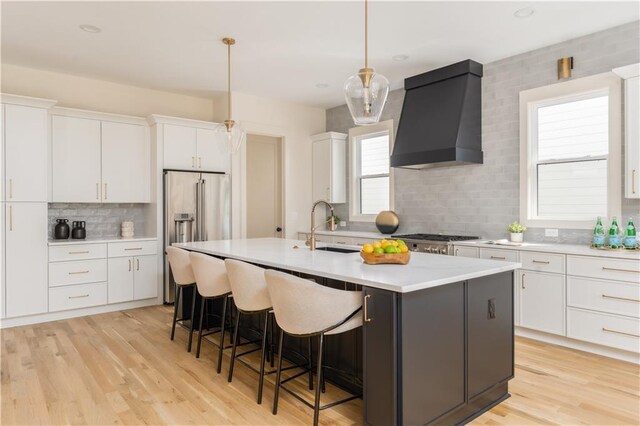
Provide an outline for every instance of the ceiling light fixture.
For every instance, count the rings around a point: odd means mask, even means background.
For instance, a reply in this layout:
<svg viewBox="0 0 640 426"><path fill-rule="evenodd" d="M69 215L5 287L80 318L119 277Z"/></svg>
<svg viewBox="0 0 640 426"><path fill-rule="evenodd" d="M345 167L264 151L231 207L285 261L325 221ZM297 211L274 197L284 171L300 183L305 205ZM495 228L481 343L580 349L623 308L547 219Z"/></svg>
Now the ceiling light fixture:
<svg viewBox="0 0 640 426"><path fill-rule="evenodd" d="M321 89L328 88L329 85L325 83L319 83L315 85L317 86L316 87Z"/></svg>
<svg viewBox="0 0 640 426"><path fill-rule="evenodd" d="M246 134L239 124L234 121L231 117L232 105L231 80L231 46L235 44L235 39L226 37L222 41L227 47L227 56L228 88L228 110L227 119L216 127L216 132L225 134L231 153L233 154L237 153L242 142L245 138Z"/></svg>
<svg viewBox="0 0 640 426"><path fill-rule="evenodd" d="M378 123L386 101L389 90L389 83L386 77L380 74L375 73L374 69L368 67L368 0L364 0L364 4L365 18L364 22L365 38L365 66L355 74L348 78L344 86L346 100L349 110L356 125L368 125Z"/></svg>
<svg viewBox="0 0 640 426"><path fill-rule="evenodd" d="M96 26L87 24L78 25L80 26L78 27L83 31L84 31L88 33L92 33L94 34L99 33L102 31L101 28L100 28Z"/></svg>
<svg viewBox="0 0 640 426"><path fill-rule="evenodd" d="M534 9L530 7L526 7L517 10L514 12L514 16L518 18L527 18L531 16L535 13Z"/></svg>
<svg viewBox="0 0 640 426"><path fill-rule="evenodd" d="M408 55L400 54L396 55L395 55L391 58L395 61L404 61L408 59L409 57Z"/></svg>

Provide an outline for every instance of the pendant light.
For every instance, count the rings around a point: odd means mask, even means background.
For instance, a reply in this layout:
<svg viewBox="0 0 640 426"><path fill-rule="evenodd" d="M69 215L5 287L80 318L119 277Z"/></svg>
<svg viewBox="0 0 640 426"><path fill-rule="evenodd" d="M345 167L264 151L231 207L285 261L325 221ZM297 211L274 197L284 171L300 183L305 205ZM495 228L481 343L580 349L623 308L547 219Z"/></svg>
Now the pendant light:
<svg viewBox="0 0 640 426"><path fill-rule="evenodd" d="M380 74L375 73L374 69L368 67L368 0L365 0L365 66L359 70L357 74L351 76L345 83L344 87L346 100L349 110L356 125L368 125L378 123L385 104L389 90L389 83L386 77Z"/></svg>
<svg viewBox="0 0 640 426"><path fill-rule="evenodd" d="M216 127L216 132L224 134L227 140L228 145L231 152L233 154L237 153L241 144L245 138L246 134L242 127L231 118L232 99L231 86L231 46L235 44L235 39L227 37L222 39L223 44L227 45L227 54L228 90L228 95L227 102L228 110L227 119Z"/></svg>

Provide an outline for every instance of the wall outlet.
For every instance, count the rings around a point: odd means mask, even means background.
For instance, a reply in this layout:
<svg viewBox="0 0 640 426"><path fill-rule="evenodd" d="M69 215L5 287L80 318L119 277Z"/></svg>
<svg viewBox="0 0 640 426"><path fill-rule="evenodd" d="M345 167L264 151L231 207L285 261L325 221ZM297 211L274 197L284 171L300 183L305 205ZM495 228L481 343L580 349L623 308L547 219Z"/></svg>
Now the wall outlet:
<svg viewBox="0 0 640 426"><path fill-rule="evenodd" d="M340 227L346 227L347 223L346 221L340 221L339 224Z"/></svg>
<svg viewBox="0 0 640 426"><path fill-rule="evenodd" d="M556 237L556 239L559 235L559 230L557 229L545 229L545 237Z"/></svg>

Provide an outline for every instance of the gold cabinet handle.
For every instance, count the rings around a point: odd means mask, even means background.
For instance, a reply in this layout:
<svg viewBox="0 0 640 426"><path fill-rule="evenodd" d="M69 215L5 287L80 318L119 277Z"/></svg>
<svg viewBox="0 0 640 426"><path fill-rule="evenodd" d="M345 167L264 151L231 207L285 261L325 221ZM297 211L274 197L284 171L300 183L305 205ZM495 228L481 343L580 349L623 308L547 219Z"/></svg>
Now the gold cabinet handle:
<svg viewBox="0 0 640 426"><path fill-rule="evenodd" d="M202 163L200 155L198 158L198 167L201 168L202 168Z"/></svg>
<svg viewBox="0 0 640 426"><path fill-rule="evenodd" d="M602 326L602 331L604 332L617 334L626 336L640 338L640 335L632 333L628 333L610 329L603 327Z"/></svg>
<svg viewBox="0 0 640 426"><path fill-rule="evenodd" d="M136 259L136 270L139 271L140 269L140 264L139 259Z"/></svg>
<svg viewBox="0 0 640 426"><path fill-rule="evenodd" d="M491 259L500 260L506 260L506 257L494 256L490 256Z"/></svg>
<svg viewBox="0 0 640 426"><path fill-rule="evenodd" d="M13 206L10 205L9 208L9 230L12 231L13 231Z"/></svg>
<svg viewBox="0 0 640 426"><path fill-rule="evenodd" d="M108 187L106 182L104 185L104 199L107 200L108 198Z"/></svg>
<svg viewBox="0 0 640 426"><path fill-rule="evenodd" d="M628 301L638 303L640 303L640 299L627 298L623 297L606 295L607 294L602 294L602 298L608 299L612 299L619 300Z"/></svg>
<svg viewBox="0 0 640 426"><path fill-rule="evenodd" d="M142 250L142 247L135 247L133 248L126 248L123 250L127 251L140 250Z"/></svg>
<svg viewBox="0 0 640 426"><path fill-rule="evenodd" d="M522 289L526 289L525 284L525 275L527 275L523 273L521 279L521 287Z"/></svg>
<svg viewBox="0 0 640 426"><path fill-rule="evenodd" d="M195 158L196 157L192 156L192 168L195 168Z"/></svg>
<svg viewBox="0 0 640 426"><path fill-rule="evenodd" d="M88 274L87 273L91 272L88 270L84 270L86 271L78 271L68 272L69 275Z"/></svg>
<svg viewBox="0 0 640 426"><path fill-rule="evenodd" d="M368 308L368 300L372 297L370 296L372 295L368 294L364 296L364 322L371 322L372 320L373 319L369 317Z"/></svg>
<svg viewBox="0 0 640 426"><path fill-rule="evenodd" d="M457 247L455 250L455 256L458 256L459 249Z"/></svg>
<svg viewBox="0 0 640 426"><path fill-rule="evenodd" d="M88 250L84 251L72 251L67 253L71 255L78 254L87 254L91 252Z"/></svg>
<svg viewBox="0 0 640 426"><path fill-rule="evenodd" d="M12 199L13 197L13 191L12 178L10 178L9 181L9 199Z"/></svg>
<svg viewBox="0 0 640 426"><path fill-rule="evenodd" d="M608 271L627 272L634 273L640 273L640 270L633 270L617 268L602 267L602 270L605 271L605 270Z"/></svg>
<svg viewBox="0 0 640 426"><path fill-rule="evenodd" d="M634 168L632 171L632 194L635 194L636 192L636 187L635 189L636 181L636 171Z"/></svg>
<svg viewBox="0 0 640 426"><path fill-rule="evenodd" d="M100 192L100 185L98 181L96 184L96 200L99 200Z"/></svg>
<svg viewBox="0 0 640 426"><path fill-rule="evenodd" d="M72 299L83 298L89 297L89 294L82 294L84 295L72 296L68 296L68 299Z"/></svg>
<svg viewBox="0 0 640 426"><path fill-rule="evenodd" d="M550 261L543 261L535 260L536 259L532 260L532 263L545 264L550 264Z"/></svg>
<svg viewBox="0 0 640 426"><path fill-rule="evenodd" d="M129 259L128 262L128 271L130 272L132 269L131 259Z"/></svg>

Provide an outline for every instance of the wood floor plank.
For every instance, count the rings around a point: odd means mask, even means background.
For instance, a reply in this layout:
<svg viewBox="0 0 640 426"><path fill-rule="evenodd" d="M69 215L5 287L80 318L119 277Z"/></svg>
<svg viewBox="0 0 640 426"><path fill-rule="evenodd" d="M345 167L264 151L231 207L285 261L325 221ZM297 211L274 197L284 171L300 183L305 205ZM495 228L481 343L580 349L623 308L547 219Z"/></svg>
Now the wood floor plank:
<svg viewBox="0 0 640 426"><path fill-rule="evenodd" d="M186 350L187 333L180 327L173 342L169 338L172 309L165 306L150 307L8 329L0 331L0 394L1 410L0 421L3 425L52 424L124 425L191 424L270 425L311 424L313 412L296 399L282 392L278 416L271 413L274 375L266 376L262 406L255 403L257 375L237 362L232 383L226 383L229 351L225 351L222 374L216 374L217 348L210 340L204 340L200 360ZM511 398L474 420L473 424L482 425L600 424L640 425L640 371L637 365L522 338L516 338L516 376L510 383ZM356 400L321 412L322 425L362 424L362 401ZM322 402L344 397L344 391L329 385ZM313 396L302 380L292 385L312 400ZM259 351L247 357L248 362L258 363Z"/></svg>

